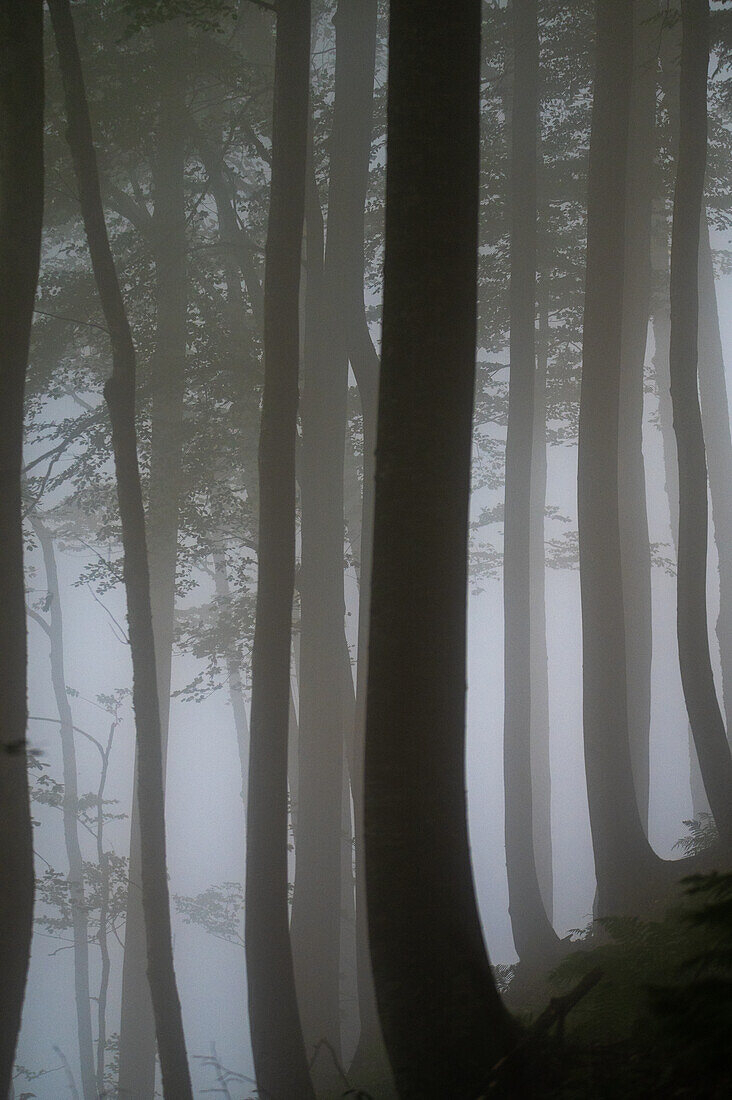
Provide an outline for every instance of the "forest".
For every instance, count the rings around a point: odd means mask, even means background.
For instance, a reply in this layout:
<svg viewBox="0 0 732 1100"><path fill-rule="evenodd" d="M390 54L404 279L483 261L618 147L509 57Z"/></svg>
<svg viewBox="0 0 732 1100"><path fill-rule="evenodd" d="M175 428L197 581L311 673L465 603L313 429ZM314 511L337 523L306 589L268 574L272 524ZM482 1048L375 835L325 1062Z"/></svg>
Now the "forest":
<svg viewBox="0 0 732 1100"><path fill-rule="evenodd" d="M495 1098L725 1098L732 1095L732 448L732 3L715 0L0 0L0 1097L10 1100L193 1100L489 1100Z"/></svg>

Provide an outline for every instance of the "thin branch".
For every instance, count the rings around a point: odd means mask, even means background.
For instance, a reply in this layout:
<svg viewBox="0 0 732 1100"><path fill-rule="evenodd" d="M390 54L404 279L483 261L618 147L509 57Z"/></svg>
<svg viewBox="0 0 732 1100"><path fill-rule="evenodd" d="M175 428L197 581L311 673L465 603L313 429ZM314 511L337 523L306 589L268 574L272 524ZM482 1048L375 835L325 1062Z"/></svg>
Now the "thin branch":
<svg viewBox="0 0 732 1100"><path fill-rule="evenodd" d="M32 313L69 323L79 326L93 328L102 331L109 336L109 330L103 325L99 323L81 320L77 318L66 316L35 308Z"/></svg>

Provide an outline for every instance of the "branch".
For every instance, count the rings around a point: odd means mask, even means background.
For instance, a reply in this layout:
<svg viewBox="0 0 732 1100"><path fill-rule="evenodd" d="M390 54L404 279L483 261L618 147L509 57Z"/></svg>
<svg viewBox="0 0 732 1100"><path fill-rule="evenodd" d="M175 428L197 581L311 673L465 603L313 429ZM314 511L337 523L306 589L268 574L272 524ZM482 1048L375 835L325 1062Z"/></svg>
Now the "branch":
<svg viewBox="0 0 732 1100"><path fill-rule="evenodd" d="M562 1028L567 1015L599 982L605 974L600 968L596 968L583 977L576 987L563 996L551 999L548 1005L524 1034L522 1040L494 1065L489 1074L488 1081L478 1100L487 1100L488 1092L492 1087L491 1083L507 1065L515 1060L516 1056L522 1053L538 1037L546 1033L555 1022Z"/></svg>
<svg viewBox="0 0 732 1100"><path fill-rule="evenodd" d="M138 202L116 185L108 184L105 188L108 200L115 211L128 221L144 236L149 236L153 227L153 220L152 216L145 206Z"/></svg>

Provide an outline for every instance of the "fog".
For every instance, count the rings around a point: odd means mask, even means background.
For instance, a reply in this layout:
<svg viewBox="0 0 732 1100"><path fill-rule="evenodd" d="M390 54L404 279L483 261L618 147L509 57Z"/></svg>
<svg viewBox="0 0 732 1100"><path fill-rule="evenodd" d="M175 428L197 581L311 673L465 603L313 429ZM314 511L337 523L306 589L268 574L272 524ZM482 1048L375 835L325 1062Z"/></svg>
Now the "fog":
<svg viewBox="0 0 732 1100"><path fill-rule="evenodd" d="M0 21L8 74L0 108L18 123L1 136L0 186L16 191L35 109L21 73L45 70L43 224L25 384L21 486L27 641L27 770L35 878L32 936L16 1051L12 1007L2 1006L12 1100L221 1094L232 1100L333 1100L337 1097L646 1096L726 1095L730 1069L715 1031L663 1031L646 990L686 985L682 874L698 874L729 908L730 828L725 816L732 704L729 566L732 498L729 392L732 388L730 13L721 2L498 0L419 4L403 0L215 0L52 0L23 23L16 0ZM729 1022L729 959L712 960L717 1000L719 1034ZM151 888L150 851L167 872L174 967L164 953L168 900ZM4 266L3 342L12 347L14 267ZM684 409L697 402L698 371L703 443L685 447ZM136 767L136 745L163 758L164 801L153 774ZM141 559L131 500L141 488L148 540ZM590 580L610 562L602 583L607 618L591 607ZM4 696L7 759L22 741ZM120 295L104 283L105 226ZM473 387L472 449L458 396ZM522 440L505 484L507 430ZM137 447L140 481L122 457L124 445ZM1 843L26 835L8 813ZM2 928L11 958L26 942ZM693 206L694 164L707 181ZM12 237L13 213L0 215L0 236ZM476 905L485 952L469 930ZM713 680L702 681L707 637ZM705 160L693 144L708 126ZM84 83L73 82L76 45ZM698 92L708 62L706 109ZM135 418L118 394L135 394Z"/></svg>

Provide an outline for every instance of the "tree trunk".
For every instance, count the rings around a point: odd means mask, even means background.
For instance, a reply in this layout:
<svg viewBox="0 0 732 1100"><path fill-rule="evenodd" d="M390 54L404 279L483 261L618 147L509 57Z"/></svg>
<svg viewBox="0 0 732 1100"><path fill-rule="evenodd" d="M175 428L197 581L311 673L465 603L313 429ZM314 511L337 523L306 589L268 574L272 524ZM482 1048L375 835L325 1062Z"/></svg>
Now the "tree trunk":
<svg viewBox="0 0 732 1100"><path fill-rule="evenodd" d="M310 31L310 6L307 0L281 0L277 9L274 112L272 134L272 177L265 266L264 313L265 373L259 455L259 547L256 622L252 661L252 692L248 805L245 928L250 1024L257 1085L262 1095L284 1100L306 1100L313 1096L297 1007L288 919L288 849L287 763L292 607L294 589L296 472L295 466L298 396L300 258L303 223L307 137Z"/></svg>
<svg viewBox="0 0 732 1100"><path fill-rule="evenodd" d="M704 436L709 462L709 484L715 541L718 559L720 605L716 627L721 663L723 699L727 730L732 729L732 443L729 407L712 256L706 217L703 217L701 228L699 282L699 385Z"/></svg>
<svg viewBox="0 0 732 1100"><path fill-rule="evenodd" d="M247 789L249 769L249 730L240 669L235 651L228 650L225 655L225 663L229 693L239 754L242 783L242 798L245 820L247 808ZM218 600L225 605L231 603L231 595L225 549L217 547L213 552L215 591Z"/></svg>
<svg viewBox="0 0 732 1100"><path fill-rule="evenodd" d="M348 312L355 280L359 279L362 293L363 269L357 266L362 239L365 186L370 154L373 65L368 51L374 4L340 0L334 19L336 31L334 116L330 144L330 173L326 251L320 294L316 296L314 336L307 356L302 403L302 526L299 783L299 824L292 929L307 1050L325 1037L337 1053L340 1045L339 992L341 797L344 737L352 744L353 690L350 662L343 660L345 614L343 584L344 528L344 469L348 366ZM318 1059L324 1073L316 1075L316 1084L324 1094L341 1095L342 1081L329 1060Z"/></svg>
<svg viewBox="0 0 732 1100"><path fill-rule="evenodd" d="M164 773L168 743L181 465L181 443L186 343L186 255L184 177L185 143L185 103L180 73L184 70L185 27L176 21L155 28L156 52L161 89L156 152L153 162L154 213L151 226L156 278L156 346L153 368L148 536L148 552ZM141 883L140 821L135 784L130 827L130 884L125 939L119 1057L119 1087L123 1094L152 1099L155 1080L155 1027L146 973L146 949Z"/></svg>
<svg viewBox="0 0 732 1100"><path fill-rule="evenodd" d="M551 802L551 770L548 659L545 578L545 520L547 475L546 430L546 387L549 331L548 294L540 285L539 319L534 398L530 512L530 564L531 624L530 648L532 805L533 809L533 848L540 891L548 920L553 920L553 856Z"/></svg>
<svg viewBox="0 0 732 1100"><path fill-rule="evenodd" d="M597 884L597 915L637 911L639 899L647 896L658 862L645 837L633 784L629 741L618 491L618 421L621 368L628 131L633 38L633 0L598 0L596 70L591 132L588 195L588 228L582 378L579 424L578 484L579 542L583 640L583 713L586 775Z"/></svg>
<svg viewBox="0 0 732 1100"><path fill-rule="evenodd" d="M651 666L652 652L651 563L643 450L644 368L650 310L651 246L658 28L653 18L658 9L657 0L636 0L634 14L634 52L629 125L625 233L625 285L623 303L619 428L619 487L621 554L625 626L627 699L631 762L640 816L645 832L648 828L650 773Z"/></svg>
<svg viewBox="0 0 732 1100"><path fill-rule="evenodd" d="M52 535L38 515L31 513L29 519L40 545L44 563L49 606L49 622L43 621L50 644L51 679L59 715L63 779L63 832L69 867L68 884L72 922L75 1000L82 1091L85 1100L96 1100L97 1094L92 1029L89 972L89 934L84 886L82 854L79 840L77 766L72 713L66 688L63 623L57 567Z"/></svg>
<svg viewBox="0 0 732 1100"><path fill-rule="evenodd" d="M166 859L162 741L144 516L138 462L135 423L135 351L107 235L101 199L98 172L83 78L68 0L49 0L62 74L68 119L68 137L80 194L81 207L94 273L112 344L113 368L104 390L110 413L124 556L123 568L133 671L133 697L137 735L137 767L142 893L147 949L147 967L165 1095L181 1100L192 1096L179 999L174 972Z"/></svg>
<svg viewBox="0 0 732 1100"><path fill-rule="evenodd" d="M369 934L380 1017L400 1097L475 1097L487 1073L511 1043L512 1025L496 991L484 947L474 893L467 833L465 786L465 654L468 514L475 359L479 135L480 2L463 0L447 10L439 0L393 0L390 11L386 226L382 372L379 405L364 806Z"/></svg>
<svg viewBox="0 0 732 1100"><path fill-rule="evenodd" d="M11 0L0 7L0 267L6 275L0 300L0 347L2 382L0 416L0 571L3 614L0 618L0 666L3 670L2 717L0 737L0 971L0 1095L6 1095L10 1089L30 953L33 918L33 850L27 774L27 657L21 492L24 393L32 315L38 276L43 208L43 12L40 0Z"/></svg>
<svg viewBox="0 0 732 1100"><path fill-rule="evenodd" d="M708 515L706 458L698 392L698 304L699 242L706 160L707 124L708 0L682 0L682 39L678 158L675 189L671 261L671 310L670 377L679 471L679 531L677 585L677 630L682 684L702 776L719 834L726 848L732 843L732 760L713 679L708 633L706 598L706 572Z"/></svg>
<svg viewBox="0 0 732 1100"><path fill-rule="evenodd" d="M510 377L505 469L504 586L504 767L506 856L510 917L516 951L522 961L545 962L555 956L560 944L545 911L540 891L534 851L533 806L531 764L531 482L536 355L537 158L539 45L536 0L513 0L514 73L511 136L511 266L510 289Z"/></svg>

